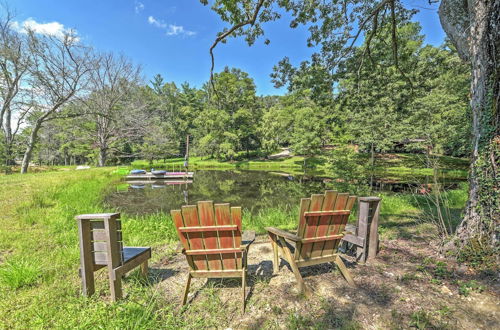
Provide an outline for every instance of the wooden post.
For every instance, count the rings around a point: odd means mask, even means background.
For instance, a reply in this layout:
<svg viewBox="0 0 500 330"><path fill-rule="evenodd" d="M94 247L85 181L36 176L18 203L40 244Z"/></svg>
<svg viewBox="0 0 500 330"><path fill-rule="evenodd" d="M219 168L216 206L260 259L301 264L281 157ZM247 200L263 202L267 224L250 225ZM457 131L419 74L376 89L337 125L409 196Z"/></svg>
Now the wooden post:
<svg viewBox="0 0 500 330"><path fill-rule="evenodd" d="M115 301L122 298L122 289L121 276L115 276L114 269L121 265L121 254L118 250L117 237L117 226L115 217L108 217L104 219L104 223L105 229L108 239L107 243L108 261L108 265L107 265L110 284L110 289L112 300Z"/></svg>
<svg viewBox="0 0 500 330"><path fill-rule="evenodd" d="M189 143L190 137L191 136L187 135L186 142L186 149L184 165L186 173L188 171L189 159Z"/></svg>
<svg viewBox="0 0 500 330"><path fill-rule="evenodd" d="M92 254L90 222L87 220L77 219L78 223L78 227L80 244L80 268L82 283L82 288L83 294L87 296L91 296L95 292L94 277L94 270Z"/></svg>
<svg viewBox="0 0 500 330"><path fill-rule="evenodd" d="M378 243L379 239L378 234L378 227L381 197L360 197L358 200L358 206L359 210L357 228L357 236L363 239L363 246L357 246L357 257L361 262L365 262L369 259L375 258L378 251Z"/></svg>
<svg viewBox="0 0 500 330"><path fill-rule="evenodd" d="M356 232L356 236L363 239L363 246L357 246L356 252L356 256L359 261L363 263L366 262L367 254L367 245L369 233L368 229L369 203L359 198L358 201L358 218Z"/></svg>
<svg viewBox="0 0 500 330"><path fill-rule="evenodd" d="M380 203L381 199L377 197L377 199L370 202L371 210L369 219L370 229L370 238L368 246L368 259L374 259L378 253L379 242L378 227L379 223Z"/></svg>

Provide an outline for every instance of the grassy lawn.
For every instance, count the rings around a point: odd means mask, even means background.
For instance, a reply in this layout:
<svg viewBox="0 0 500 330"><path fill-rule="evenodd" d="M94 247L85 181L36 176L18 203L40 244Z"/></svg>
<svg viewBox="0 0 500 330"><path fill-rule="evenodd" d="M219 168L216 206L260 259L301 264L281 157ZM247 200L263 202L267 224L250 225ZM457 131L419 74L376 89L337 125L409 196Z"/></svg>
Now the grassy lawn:
<svg viewBox="0 0 500 330"><path fill-rule="evenodd" d="M105 212L114 211L102 204L103 198L114 182L121 178L114 167L79 171L61 168L56 171L22 175L17 174L0 177L0 207L2 211L0 218L0 324L6 328L86 328L90 327L111 328L162 328L219 326L220 310L225 307L218 302L208 298L185 311L177 307L155 284L156 279L154 269L148 283L141 282L136 271L124 281L124 291L129 297L115 304L108 303L107 276L101 271L97 277L96 294L93 298L81 297L78 273L79 253L75 215L83 213ZM152 265L174 254L177 239L177 235L168 215L160 214L130 218L125 213L122 217L126 245L153 246ZM422 214L421 201L409 195L383 196L381 235L386 238L403 237L432 231L430 225L416 221ZM255 216L244 214L244 227L263 234L265 226L275 226L287 229L295 229L297 209L286 210L268 209ZM465 202L466 186L450 195L451 204L458 214ZM199 309L205 308L214 313L198 313ZM292 164L295 160L286 160L285 164Z"/></svg>

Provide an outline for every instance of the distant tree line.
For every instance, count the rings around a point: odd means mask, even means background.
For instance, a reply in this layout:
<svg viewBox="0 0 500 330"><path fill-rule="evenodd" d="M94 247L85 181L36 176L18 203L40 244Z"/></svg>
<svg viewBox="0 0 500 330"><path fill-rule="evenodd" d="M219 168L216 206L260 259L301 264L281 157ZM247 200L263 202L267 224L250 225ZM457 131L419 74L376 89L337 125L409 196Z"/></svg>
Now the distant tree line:
<svg viewBox="0 0 500 330"><path fill-rule="evenodd" d="M372 40L369 49L371 60L366 58L366 43L356 48L333 75L318 59L313 58L295 69L285 58L271 77L278 88L287 82L288 92L285 96L257 96L254 80L245 72L236 68L227 68L214 74L212 83L207 82L201 88L165 81L159 73L148 83L144 83L140 67L125 57L109 53L98 53L69 32L62 38L41 35L29 30L19 31L13 28L11 16L7 15L0 20L0 96L2 104L0 116L0 159L6 167L21 161L21 172L26 173L30 162L55 165L94 164L100 166L129 163L135 159L153 160L184 156L187 135L191 137L191 149L193 154L228 161L249 157L265 157L289 146L294 154L313 156L328 144L341 150L344 145L355 145L363 152L370 152L372 164L375 153L399 150L466 156L469 137L468 90L470 82L470 71L459 59L454 48L447 43L440 47L425 45L418 23L402 22L399 31L399 69L389 64L393 55L390 46L391 31L389 26L380 26L380 34L386 37Z"/></svg>

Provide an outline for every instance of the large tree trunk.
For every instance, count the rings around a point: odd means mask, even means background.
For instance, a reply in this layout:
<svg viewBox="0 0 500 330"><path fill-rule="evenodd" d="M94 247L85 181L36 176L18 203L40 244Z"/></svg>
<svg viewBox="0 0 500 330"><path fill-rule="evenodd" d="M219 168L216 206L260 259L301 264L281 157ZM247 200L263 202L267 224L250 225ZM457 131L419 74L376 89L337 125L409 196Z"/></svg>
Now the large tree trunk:
<svg viewBox="0 0 500 330"><path fill-rule="evenodd" d="M32 155L33 150L38 136L38 132L41 127L42 123L37 121L34 125L28 142L26 150L23 157L21 169L21 174L24 174L28 172L29 163L30 163Z"/></svg>
<svg viewBox="0 0 500 330"><path fill-rule="evenodd" d="M472 244L490 248L498 248L499 238L498 226L500 219L500 192L498 166L500 159L500 140L499 133L500 111L499 107L500 43L500 0L495 0L442 0L439 12L442 24L447 34L457 47L460 56L471 63L472 76L471 89L472 137L472 144L471 163L469 177L469 199L467 203L464 218L456 233L460 247Z"/></svg>
<svg viewBox="0 0 500 330"><path fill-rule="evenodd" d="M99 156L98 165L99 167L103 167L106 165L107 157L107 147L103 146L101 146L99 152Z"/></svg>

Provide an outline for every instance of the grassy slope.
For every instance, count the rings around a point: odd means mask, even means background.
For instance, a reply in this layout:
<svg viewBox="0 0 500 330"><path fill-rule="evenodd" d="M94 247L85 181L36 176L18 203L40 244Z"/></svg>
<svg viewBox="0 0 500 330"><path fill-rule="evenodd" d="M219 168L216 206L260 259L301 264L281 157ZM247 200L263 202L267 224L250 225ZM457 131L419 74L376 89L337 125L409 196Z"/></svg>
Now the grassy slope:
<svg viewBox="0 0 500 330"><path fill-rule="evenodd" d="M109 304L105 302L107 295L107 284L104 272L100 272L97 281L97 296L89 299L80 297L80 284L77 272L79 261L78 244L74 214L108 211L101 204L102 198L111 183L121 177L110 168L83 171L64 171L0 177L0 185L6 188L0 189L0 205L2 212L0 219L0 323L9 328L52 327L62 327L66 328L96 326L106 328L131 328L139 326L146 328L162 328L186 326L213 326L217 324L218 313L212 313L210 318L196 312L196 308L224 308L211 301L193 308L180 316L177 306L166 302L165 297L150 284L140 283L134 274L125 281L125 292L130 296L117 304ZM138 218L123 216L123 225L126 243L130 245L153 245L153 263L172 253L177 237L168 215L157 214ZM428 226L416 226L416 217L421 213L415 199L410 196L384 196L381 232L387 238L416 234L410 227L417 227L417 232L430 230ZM277 226L288 229L294 229L297 209L287 211L267 210L256 216L244 215L244 227L262 232L264 226ZM458 210L464 201L465 188L449 198Z"/></svg>

